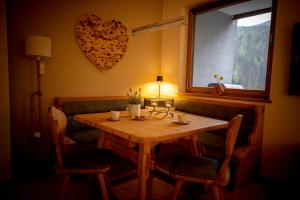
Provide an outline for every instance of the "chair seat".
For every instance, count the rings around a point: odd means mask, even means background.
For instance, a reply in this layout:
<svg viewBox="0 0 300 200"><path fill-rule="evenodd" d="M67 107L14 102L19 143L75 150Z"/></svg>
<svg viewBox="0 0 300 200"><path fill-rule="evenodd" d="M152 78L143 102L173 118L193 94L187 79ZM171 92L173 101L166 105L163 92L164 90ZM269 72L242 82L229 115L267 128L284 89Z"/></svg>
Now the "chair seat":
<svg viewBox="0 0 300 200"><path fill-rule="evenodd" d="M177 156L173 161L171 165L169 170L170 174L182 176L189 177L204 179L214 179L218 177L219 163L217 160L205 157L182 156Z"/></svg>
<svg viewBox="0 0 300 200"><path fill-rule="evenodd" d="M69 152L64 158L64 166L65 168L74 169L99 169L109 167L109 163L108 162L103 156L104 152L96 150L88 149L84 149L86 150L81 150L73 151Z"/></svg>
<svg viewBox="0 0 300 200"><path fill-rule="evenodd" d="M113 175L129 171L135 169L136 167L133 162L128 159L121 157L110 150L104 149L79 149L81 150L71 151L64 158L64 167L66 168L70 168L74 169L76 168L85 169L89 168L90 169L96 169L100 167L101 168L106 166L110 166L110 171L108 172L112 175Z"/></svg>
<svg viewBox="0 0 300 200"><path fill-rule="evenodd" d="M163 143L157 146L157 150L155 158L155 163L154 168L159 171L164 173L165 174L169 175L169 168L172 162L177 156L182 155L192 155L192 154L189 149L188 149L180 144L176 143Z"/></svg>

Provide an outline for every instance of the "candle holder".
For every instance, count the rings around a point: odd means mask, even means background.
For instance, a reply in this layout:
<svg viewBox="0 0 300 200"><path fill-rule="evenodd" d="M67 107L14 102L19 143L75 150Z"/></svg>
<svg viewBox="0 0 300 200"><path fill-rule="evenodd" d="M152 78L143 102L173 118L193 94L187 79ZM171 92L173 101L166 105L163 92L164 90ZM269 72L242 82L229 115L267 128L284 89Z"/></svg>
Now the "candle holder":
<svg viewBox="0 0 300 200"><path fill-rule="evenodd" d="M155 100L151 100L151 107L153 107L153 109L149 111L148 110L149 114L150 117L154 117L158 115L163 114L162 118L160 119L163 119L169 115L170 115L173 119L174 115L172 111L172 102L166 102L166 107L159 110L157 110L158 104L159 103Z"/></svg>

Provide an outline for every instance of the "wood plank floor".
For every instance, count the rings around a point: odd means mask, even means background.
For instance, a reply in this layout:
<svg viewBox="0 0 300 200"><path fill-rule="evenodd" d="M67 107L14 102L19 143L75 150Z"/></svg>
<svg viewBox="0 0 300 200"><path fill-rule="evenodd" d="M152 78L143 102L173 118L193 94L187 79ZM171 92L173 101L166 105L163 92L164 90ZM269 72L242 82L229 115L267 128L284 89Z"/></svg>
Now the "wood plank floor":
<svg viewBox="0 0 300 200"><path fill-rule="evenodd" d="M61 181L61 177L54 175L49 175L51 176L37 178L30 180L26 180L16 181L9 184L2 185L0 188L0 200L53 200L57 199ZM293 184L282 184L266 181L259 181L246 187L232 192L225 191L225 200L262 200L285 199L300 199L300 197L297 192L300 187ZM63 199L70 200L88 200L101 199L97 181L86 176L78 176L72 177L68 188ZM137 182L136 178L113 186L113 195L111 195L111 199L116 200L136 200ZM158 178L154 178L152 194L151 196L152 200L162 200L169 199L172 189L172 185L162 181ZM211 199L211 196L203 191L201 185L195 185L192 187L186 187L178 199L183 200L204 200Z"/></svg>

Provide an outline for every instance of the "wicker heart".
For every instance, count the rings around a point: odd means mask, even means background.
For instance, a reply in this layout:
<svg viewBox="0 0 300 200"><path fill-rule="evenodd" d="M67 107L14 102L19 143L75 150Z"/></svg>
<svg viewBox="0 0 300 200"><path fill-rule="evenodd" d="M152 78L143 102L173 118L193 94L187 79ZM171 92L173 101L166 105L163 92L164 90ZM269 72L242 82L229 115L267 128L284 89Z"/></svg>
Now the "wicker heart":
<svg viewBox="0 0 300 200"><path fill-rule="evenodd" d="M127 50L128 40L127 28L119 21L114 20L106 21L102 21L98 16L91 14L93 15L83 15L78 18L75 29L75 33L77 41L79 46L82 51L92 63L98 67L102 72L110 69L117 63L121 60Z"/></svg>

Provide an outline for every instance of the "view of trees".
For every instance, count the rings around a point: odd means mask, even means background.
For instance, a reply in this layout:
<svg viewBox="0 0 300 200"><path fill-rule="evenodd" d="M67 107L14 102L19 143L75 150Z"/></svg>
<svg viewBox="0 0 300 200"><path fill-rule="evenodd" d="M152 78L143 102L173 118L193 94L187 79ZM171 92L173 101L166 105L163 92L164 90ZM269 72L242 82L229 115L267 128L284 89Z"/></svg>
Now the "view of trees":
<svg viewBox="0 0 300 200"><path fill-rule="evenodd" d="M267 67L268 47L269 36L270 26L270 21L263 23L258 25L246 27L247 26L238 26L237 29L236 35L234 69L233 67L232 83L242 85L246 89L264 90L265 88L266 71Z"/></svg>

